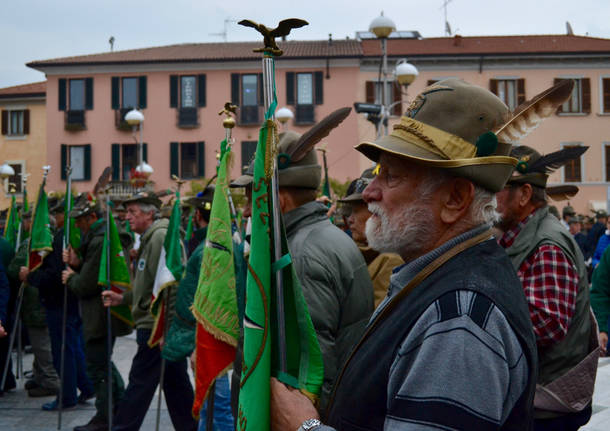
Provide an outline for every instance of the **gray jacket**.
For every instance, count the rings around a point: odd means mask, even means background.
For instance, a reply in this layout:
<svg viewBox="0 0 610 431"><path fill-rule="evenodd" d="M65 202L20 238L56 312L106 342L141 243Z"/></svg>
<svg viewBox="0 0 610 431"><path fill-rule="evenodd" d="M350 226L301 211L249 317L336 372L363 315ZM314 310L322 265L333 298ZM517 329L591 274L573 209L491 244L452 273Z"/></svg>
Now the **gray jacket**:
<svg viewBox="0 0 610 431"><path fill-rule="evenodd" d="M310 202L284 214L284 219L288 243L296 273L300 281L322 352L324 363L324 381L320 402L320 409L325 408L336 377L351 349L361 336L373 310L373 289L366 263L356 244L342 231L330 223L326 215L327 209L322 203Z"/></svg>

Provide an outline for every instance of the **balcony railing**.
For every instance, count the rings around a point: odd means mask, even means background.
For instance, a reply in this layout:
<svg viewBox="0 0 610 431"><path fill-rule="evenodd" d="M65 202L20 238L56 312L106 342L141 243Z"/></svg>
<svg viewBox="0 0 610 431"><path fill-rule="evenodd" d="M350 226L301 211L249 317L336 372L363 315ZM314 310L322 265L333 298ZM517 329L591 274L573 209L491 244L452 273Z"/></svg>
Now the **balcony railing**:
<svg viewBox="0 0 610 431"><path fill-rule="evenodd" d="M262 121L262 107L256 105L252 106L243 106L239 107L239 125L259 125Z"/></svg>
<svg viewBox="0 0 610 431"><path fill-rule="evenodd" d="M302 105L296 105L296 109L295 122L297 124L312 124L315 122L314 109L314 105L310 104L305 105L301 104Z"/></svg>
<svg viewBox="0 0 610 431"><path fill-rule="evenodd" d="M115 125L117 129L127 131L132 129L132 128L125 120L125 115L133 108L122 108L115 110Z"/></svg>
<svg viewBox="0 0 610 431"><path fill-rule="evenodd" d="M110 182L109 186L110 188L109 192L111 199L124 199L138 192L143 191L151 192L154 191L154 182L150 181L143 187L136 186L132 181L126 180L124 181L114 181Z"/></svg>
<svg viewBox="0 0 610 431"><path fill-rule="evenodd" d="M65 130L72 131L84 130L86 128L85 121L85 110L68 110L65 114Z"/></svg>
<svg viewBox="0 0 610 431"><path fill-rule="evenodd" d="M198 108L178 108L178 127L187 128L199 127L198 118Z"/></svg>

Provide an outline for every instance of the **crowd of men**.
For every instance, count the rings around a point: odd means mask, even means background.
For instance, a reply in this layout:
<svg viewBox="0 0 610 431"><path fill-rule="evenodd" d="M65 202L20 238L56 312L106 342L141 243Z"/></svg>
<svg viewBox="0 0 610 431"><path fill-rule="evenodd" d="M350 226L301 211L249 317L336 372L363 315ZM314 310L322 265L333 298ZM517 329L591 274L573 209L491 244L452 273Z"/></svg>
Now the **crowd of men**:
<svg viewBox="0 0 610 431"><path fill-rule="evenodd" d="M289 159L279 169L279 202L291 255L315 329L324 361L324 381L317 406L299 391L271 378L271 413L273 430L462 430L485 429L520 430L575 430L589 421L599 353L605 353L610 312L610 254L602 249L590 284L587 263L603 240L606 221L600 211L585 240L574 225L581 221L565 210L562 220L552 214L547 201L547 178L561 163L550 163L533 148L503 141L503 135L492 133L512 118L508 108L490 91L452 78L435 84L420 93L390 135L355 147L377 164L351 183L335 214L318 198L323 172L313 149L295 163ZM188 358L194 354L196 322L191 310L198 282L214 188L210 186L186 202L193 210L194 236L184 245L189 257L178 288L163 292L170 328L160 345L149 344L155 320L150 310L154 280L169 221L161 215L161 201L154 193L138 193L116 206L121 242L131 270L131 289L122 295L97 284L105 230L102 205L83 198L70 213L81 232L80 248L63 250L63 201L50 206L55 225L53 251L33 273L23 264L28 242L20 245L14 257L3 243L0 268L0 361L7 359L6 334L13 329L9 291L22 282L26 285L28 310L22 314L35 355L34 376L25 386L30 396L57 395L63 304L58 299L66 284L68 296L62 406L66 409L95 397L96 415L74 431L107 430L110 416L114 430L139 430L161 379L172 423L176 430L207 429L205 404L198 423L190 414L194 396L188 373ZM113 365L112 411L108 411L108 306L129 305L135 322L137 347L126 388L120 374ZM226 375L216 380L213 415L215 429L234 430L241 365L239 345L231 383ZM247 243L235 243L236 290L241 311L245 300ZM254 162L230 186L246 195L242 219L250 217ZM288 131L280 134L278 154L287 153L303 135ZM110 322L113 340L133 330L115 316ZM58 410L58 399L43 404L43 410ZM11 372L3 390L12 390L16 385Z"/></svg>

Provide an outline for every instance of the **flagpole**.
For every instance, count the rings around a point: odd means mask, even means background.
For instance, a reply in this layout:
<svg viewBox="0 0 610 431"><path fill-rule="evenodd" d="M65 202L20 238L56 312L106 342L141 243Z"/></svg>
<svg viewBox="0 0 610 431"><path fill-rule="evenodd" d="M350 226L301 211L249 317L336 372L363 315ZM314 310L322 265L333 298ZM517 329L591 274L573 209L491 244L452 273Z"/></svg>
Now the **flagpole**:
<svg viewBox="0 0 610 431"><path fill-rule="evenodd" d="M106 311L107 319L107 369L108 413L108 431L112 431L113 411L112 380L112 363L111 358L112 346L111 307L107 307ZM107 289L111 291L110 257L111 255L110 226L110 195L109 190L106 190L106 240L106 277L108 281Z"/></svg>
<svg viewBox="0 0 610 431"><path fill-rule="evenodd" d="M233 105L228 101L225 105L225 109L219 112L219 115L225 114L226 116L223 120L223 126L225 129L225 139L229 148L232 147L232 130L236 124L234 119L231 114L235 114L237 106ZM227 195L231 213L232 218L236 228L240 243L242 240L241 236L241 232L237 223L237 215L230 191L231 190L227 189Z"/></svg>
<svg viewBox="0 0 610 431"><path fill-rule="evenodd" d="M17 379L23 380L24 378L23 364L22 327L22 320L20 316L20 312L16 314L17 344L17 361L16 365L17 373ZM23 191L23 211L28 206L27 197L27 179L30 174L26 173L22 173ZM16 248L16 253L18 249L23 235L23 216L19 227ZM23 282L20 287L21 301L23 298L23 290L26 286Z"/></svg>
<svg viewBox="0 0 610 431"><path fill-rule="evenodd" d="M62 420L63 403L64 381L65 352L66 346L66 333L67 311L67 283L63 283L63 297L61 345L60 362L60 381L58 405L58 420L57 429L61 430ZM66 167L66 180L67 178L66 194L64 197L64 230L63 247L65 251L68 248L70 235L70 222L69 211L71 208L71 174L72 170L69 162ZM67 206L68 211L65 210Z"/></svg>

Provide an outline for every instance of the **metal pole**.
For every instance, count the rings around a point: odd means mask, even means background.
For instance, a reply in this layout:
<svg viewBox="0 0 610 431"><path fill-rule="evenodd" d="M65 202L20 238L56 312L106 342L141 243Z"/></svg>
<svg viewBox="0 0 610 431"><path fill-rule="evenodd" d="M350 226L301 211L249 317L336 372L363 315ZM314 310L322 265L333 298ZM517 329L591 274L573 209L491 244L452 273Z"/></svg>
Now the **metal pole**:
<svg viewBox="0 0 610 431"><path fill-rule="evenodd" d="M384 130L384 134L388 136L388 126L387 122L389 115L389 96L387 86L387 38L383 37L381 40L383 59L383 73L382 104L383 108L382 125Z"/></svg>
<svg viewBox="0 0 610 431"><path fill-rule="evenodd" d="M210 385L208 398L207 402L206 423L206 431L214 431L213 422L214 424L214 414L215 396L215 392L216 380Z"/></svg>
<svg viewBox="0 0 610 431"><path fill-rule="evenodd" d="M108 430L112 431L113 411L112 380L112 338L111 315L111 307L107 307L107 369L108 411ZM107 240L106 249L106 275L108 283L107 289L111 291L110 254L111 253L110 246L110 196L107 190L106 195L106 236Z"/></svg>
<svg viewBox="0 0 610 431"><path fill-rule="evenodd" d="M63 284L63 298L62 323L60 363L60 382L58 404L58 420L57 429L60 430L62 423L63 398L64 388L64 381L66 338L67 310L67 284ZM63 248L64 250L68 249L70 234L70 219L68 213L66 221L65 207L67 203L67 208L70 209L71 199L71 167L68 163L66 167L67 187L68 192L64 198L64 229Z"/></svg>
<svg viewBox="0 0 610 431"><path fill-rule="evenodd" d="M156 421L155 430L159 431L160 421L160 415L164 382L166 360L161 353L161 347L159 347L160 352L161 356L161 366L159 384L159 391L156 416ZM168 332L169 322L169 304L168 304L171 292L171 286L167 286L166 291L165 299L163 302L163 312L164 316L163 329L163 340Z"/></svg>
<svg viewBox="0 0 610 431"><path fill-rule="evenodd" d="M12 354L12 350L14 345L15 339L17 332L14 327L10 334L9 343L7 357L4 366L2 377L0 384L0 388L4 388L5 383ZM24 283L22 283L19 289L17 302L16 309L16 315L18 316L20 312L22 304L23 298Z"/></svg>
<svg viewBox="0 0 610 431"><path fill-rule="evenodd" d="M285 317L283 294L283 274L281 270L275 272L275 285L277 304L278 344L279 368L281 372L286 372L287 368L286 363ZM276 151L272 151L274 155L273 165L272 188L273 237L274 249L274 257L275 263L282 258L281 231L279 201L279 186ZM274 82L274 61L272 55L265 52L262 62L263 66L264 92L264 103L265 113L269 108L273 100ZM274 150L277 144L273 135L271 141ZM275 120L275 114L273 113L271 119Z"/></svg>
<svg viewBox="0 0 610 431"><path fill-rule="evenodd" d="M139 165L142 170L143 168L142 166L143 162L143 124L142 120L139 124L140 137L139 142Z"/></svg>

